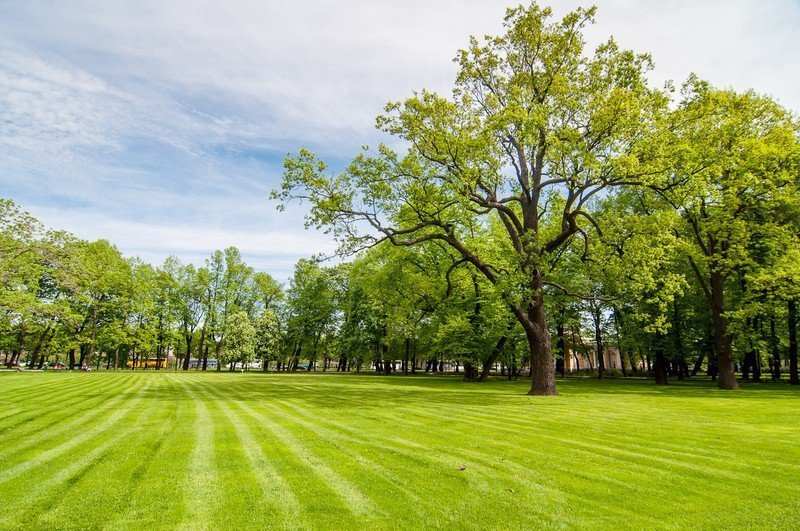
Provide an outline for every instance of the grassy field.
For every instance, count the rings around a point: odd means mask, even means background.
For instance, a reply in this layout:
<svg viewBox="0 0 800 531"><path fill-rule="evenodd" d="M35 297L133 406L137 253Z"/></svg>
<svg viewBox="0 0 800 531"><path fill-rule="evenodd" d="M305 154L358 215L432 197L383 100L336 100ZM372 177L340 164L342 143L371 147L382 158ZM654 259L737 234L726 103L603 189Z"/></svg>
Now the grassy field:
<svg viewBox="0 0 800 531"><path fill-rule="evenodd" d="M454 377L380 377L337 375L150 373L0 374L0 528L252 528L256 527L385 528L529 528L552 527L633 528L676 527L727 528L792 528L800 524L800 393L786 385L745 385L740 392L719 392L709 383L691 382L658 389L648 381L559 381L559 398L528 398L526 382L493 381L486 384L466 384Z"/></svg>

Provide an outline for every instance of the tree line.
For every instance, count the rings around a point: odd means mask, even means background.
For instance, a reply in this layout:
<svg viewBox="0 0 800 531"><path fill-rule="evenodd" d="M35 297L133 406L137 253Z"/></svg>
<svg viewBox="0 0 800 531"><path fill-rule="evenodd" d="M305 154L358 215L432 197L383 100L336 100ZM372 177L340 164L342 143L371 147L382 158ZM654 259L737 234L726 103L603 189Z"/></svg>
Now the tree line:
<svg viewBox="0 0 800 531"><path fill-rule="evenodd" d="M596 9L578 9L557 20L550 9L534 4L508 9L502 36L473 39L457 55L458 75L449 97L421 89L405 101L389 103L376 125L404 149L366 147L338 174L306 148L286 158L283 183L271 195L283 204L299 198L309 205L308 224L332 232L345 255L386 243L419 253L436 252L475 276L476 291L493 294L505 317L492 321L492 326L522 328L531 373L531 394L556 395L554 358L564 357L564 330L576 304L593 324L596 347L602 353L604 327L611 325L623 351L652 359L652 369L661 384L675 365L683 376L704 364L723 389L737 389L736 371L758 380L767 365L777 378L787 356L792 383L797 383L798 216L799 129L797 116L766 95L715 87L694 74L677 89L672 82L657 88L648 81L652 58L621 48L612 38L588 53L582 31L595 20Z"/></svg>
<svg viewBox="0 0 800 531"><path fill-rule="evenodd" d="M241 367L260 359L264 370L369 370L385 373L457 371L470 381L482 381L495 369L508 376L531 375L531 394L553 394L571 355L599 353L589 370L602 379L612 369L621 373L646 372L659 383L705 374L723 389L736 389L737 378L787 380L797 385L797 304L800 299L800 128L797 116L766 95L715 87L694 75L680 86L653 87L646 76L653 66L649 56L622 49L611 39L587 54L582 30L594 21L595 9L579 9L556 21L549 9L533 4L508 10L504 35L472 40L456 57L459 71L450 97L422 90L405 101L389 104L377 124L403 151L384 145L365 149L338 173L306 148L286 158L283 183L271 193L280 206L299 198L309 203L308 224L331 232L350 261L332 267L315 260L300 260L286 286L247 266L235 248L215 252L201 268L170 258L157 267L121 255L108 241L83 242L61 231L47 230L9 201L2 202L0 273L3 277L0 349L11 364L24 357L32 367L60 355L72 368L103 361L109 367L138 366L154 357L156 367L171 353L182 368ZM602 354L611 346L620 352L621 367L606 367Z"/></svg>
<svg viewBox="0 0 800 531"><path fill-rule="evenodd" d="M213 253L202 267L182 263L172 255L156 268L138 258L126 258L108 240L84 241L60 230L48 230L8 199L0 201L0 273L3 277L3 289L0 293L0 348L7 366L16 366L23 357L29 367L41 368L48 362L62 362L70 369L104 365L108 368L165 368L170 353L187 370L194 356L205 370L209 357L225 362L250 362L258 349L271 348L270 342L276 333L274 308L282 293L281 287L269 274L255 271L244 263L239 251L233 247Z"/></svg>
<svg viewBox="0 0 800 531"><path fill-rule="evenodd" d="M383 374L458 372L468 381L485 381L495 370L512 379L533 372L526 333L495 284L450 247L434 240L407 248L384 242L360 253L354 260L329 267L316 260L299 260L286 286L246 265L236 247L214 252L200 268L171 256L156 268L136 258L126 258L106 239L88 243L62 231L48 230L9 200L0 201L0 264L4 285L0 302L0 351L8 367L22 363L32 369L63 361L66 368L222 370L251 367L255 360L263 371L372 371ZM691 247L683 238L692 236L685 220L668 210L656 210L643 196L608 196L591 210L604 236L593 241L587 261L585 242L577 240L558 257L561 276L543 289L554 340L552 371L564 377L570 355L589 361L583 370L597 377L649 375L659 383L701 375L719 378L719 364L713 312ZM726 283L726 319L735 368L750 381L786 379L797 385L797 288L791 283L797 250L778 247L790 241L779 230L770 252L779 258L767 260L764 247L752 247L736 282ZM500 229L491 225L473 235L489 249L494 248L492 232ZM602 354L612 346L623 361L617 368L605 367ZM777 230L760 223L759 230Z"/></svg>

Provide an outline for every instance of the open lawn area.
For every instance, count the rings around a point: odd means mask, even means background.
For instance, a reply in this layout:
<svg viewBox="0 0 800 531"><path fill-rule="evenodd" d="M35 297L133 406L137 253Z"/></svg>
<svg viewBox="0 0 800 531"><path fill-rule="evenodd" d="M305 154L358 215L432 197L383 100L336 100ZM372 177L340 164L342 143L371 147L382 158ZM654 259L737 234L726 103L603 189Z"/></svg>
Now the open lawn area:
<svg viewBox="0 0 800 531"><path fill-rule="evenodd" d="M238 373L173 373L151 372L0 374L0 451L0 528L309 528L529 528L552 527L630 528L683 527L720 528L794 528L800 523L800 389L774 384L746 385L738 392L719 391L709 382L686 382L658 388L649 381L559 380L559 397L526 397L529 381L468 384L455 377L380 377L376 376Z"/></svg>

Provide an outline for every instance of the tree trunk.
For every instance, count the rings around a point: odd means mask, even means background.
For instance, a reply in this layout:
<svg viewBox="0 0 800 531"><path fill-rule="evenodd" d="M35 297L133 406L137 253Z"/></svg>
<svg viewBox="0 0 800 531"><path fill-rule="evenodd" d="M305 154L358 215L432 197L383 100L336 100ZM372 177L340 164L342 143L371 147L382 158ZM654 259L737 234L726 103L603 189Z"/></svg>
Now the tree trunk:
<svg viewBox="0 0 800 531"><path fill-rule="evenodd" d="M798 353L797 330L797 304L795 300L788 301L788 319L789 343L789 351L788 353L789 361L790 384L794 385L800 385L800 376L798 373Z"/></svg>
<svg viewBox="0 0 800 531"><path fill-rule="evenodd" d="M75 349L74 347L70 349L69 354L69 369L70 371L74 370L76 362L75 355Z"/></svg>
<svg viewBox="0 0 800 531"><path fill-rule="evenodd" d="M408 365L410 360L410 350L411 342L409 337L405 338L404 346L403 371L403 375L408 375L409 369Z"/></svg>
<svg viewBox="0 0 800 531"><path fill-rule="evenodd" d="M216 343L215 350L216 364L216 368L217 372L221 371L221 355L223 347L223 343L221 339L220 341Z"/></svg>
<svg viewBox="0 0 800 531"><path fill-rule="evenodd" d="M705 358L705 352L701 351L694 363L690 373L691 376L696 376L701 369L703 362Z"/></svg>
<svg viewBox="0 0 800 531"><path fill-rule="evenodd" d="M202 366L202 370L205 371L207 367L207 348L204 349L205 345L205 334L206 336L205 328L202 328L198 346L198 357L203 356Z"/></svg>
<svg viewBox="0 0 800 531"><path fill-rule="evenodd" d="M715 335L718 373L718 389L733 390L740 388L735 377L732 347L733 337L728 331L726 319L723 314L725 310L724 287L724 279L722 274L712 271L711 276L712 315Z"/></svg>
<svg viewBox="0 0 800 531"><path fill-rule="evenodd" d="M770 365L771 371L771 378L775 381L779 381L781 377L781 360L779 344L776 332L776 325L774 317L770 318L770 340L772 357Z"/></svg>
<svg viewBox="0 0 800 531"><path fill-rule="evenodd" d="M81 369L84 367L87 351L88 353L88 347L85 345L81 345L80 348L79 365Z"/></svg>
<svg viewBox="0 0 800 531"><path fill-rule="evenodd" d="M620 360L623 377L628 377L628 370L635 371L632 366L630 356L627 350L623 352L621 337L621 327L622 315L620 311L617 307L614 307L612 313L614 320L614 326L616 333L617 345L617 349L619 353Z"/></svg>
<svg viewBox="0 0 800 531"><path fill-rule="evenodd" d="M547 326L544 303L541 294L541 274L537 271L534 276L536 299L533 303L529 305L527 313L516 311L525 332L529 347L531 358L531 387L528 394L542 396L557 395L555 380L554 364L552 359L551 336Z"/></svg>
<svg viewBox="0 0 800 531"><path fill-rule="evenodd" d="M89 347L88 354L86 357L86 363L88 367L91 364L94 353L96 337L97 324L97 320L98 310L96 301L93 307L92 325L90 345ZM83 358L82 356L81 365L83 368Z"/></svg>
<svg viewBox="0 0 800 531"><path fill-rule="evenodd" d="M601 321L602 316L600 307L599 306L593 310L593 318L595 330L595 344L598 360L598 379L603 379L605 370L604 347L602 340Z"/></svg>
<svg viewBox="0 0 800 531"><path fill-rule="evenodd" d="M757 317L752 320L748 319L748 324L751 328L751 338L749 341L750 347L743 360L743 372L742 376L745 380L749 379L752 370L752 381L757 382L761 381L760 351L758 349L759 320Z"/></svg>
<svg viewBox="0 0 800 531"><path fill-rule="evenodd" d="M191 354L192 334L185 334L185 338L187 350L186 351L186 355L183 362L183 370L188 371L190 366Z"/></svg>
<svg viewBox="0 0 800 531"><path fill-rule="evenodd" d="M34 349L31 355L29 362L29 366L32 367L36 365L39 359L39 355L48 335L50 334L51 324L48 324L40 336Z"/></svg>
<svg viewBox="0 0 800 531"><path fill-rule="evenodd" d="M12 351L11 362L7 365L12 366L16 365L21 355L22 350L23 349L19 348Z"/></svg>
<svg viewBox="0 0 800 531"><path fill-rule="evenodd" d="M565 337L565 327L563 322L565 313L564 308L560 308L560 320L556 327L557 335L556 347L557 351L556 366L556 372L560 373L563 379L565 376L565 364L566 360Z"/></svg>
<svg viewBox="0 0 800 531"><path fill-rule="evenodd" d="M481 373L478 381L484 382L487 381L490 372L497 359L502 352L508 339L508 335L504 335L497 342L490 356L483 364ZM513 321L508 328L509 332L513 327Z"/></svg>
<svg viewBox="0 0 800 531"><path fill-rule="evenodd" d="M690 372L688 366L685 359L682 356L679 360L679 380L683 380L690 377Z"/></svg>
<svg viewBox="0 0 800 531"><path fill-rule="evenodd" d="M676 356L675 361L676 367L676 374L679 380L684 380L688 372L684 356L684 352L682 330L678 305L677 300L673 300L673 329L675 345L675 350Z"/></svg>
<svg viewBox="0 0 800 531"><path fill-rule="evenodd" d="M468 361L464 361L464 381L471 382L478 381L479 376L473 364Z"/></svg>
<svg viewBox="0 0 800 531"><path fill-rule="evenodd" d="M667 361L663 349L659 348L656 350L655 361L655 383L658 385L668 385L667 372Z"/></svg>
<svg viewBox="0 0 800 531"><path fill-rule="evenodd" d="M755 356L752 350L749 350L744 356L742 362L742 379L746 381L750 381L750 372L753 367L755 359Z"/></svg>

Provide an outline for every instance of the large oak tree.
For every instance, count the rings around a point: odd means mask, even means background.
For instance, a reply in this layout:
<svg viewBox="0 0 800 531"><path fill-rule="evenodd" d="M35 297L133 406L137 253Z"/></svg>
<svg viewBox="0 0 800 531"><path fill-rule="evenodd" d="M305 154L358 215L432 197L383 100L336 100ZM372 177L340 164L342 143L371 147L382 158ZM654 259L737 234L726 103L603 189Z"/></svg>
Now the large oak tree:
<svg viewBox="0 0 800 531"><path fill-rule="evenodd" d="M647 85L645 74L650 67L649 57L620 49L612 39L586 55L583 29L594 20L595 9L579 9L555 21L550 10L534 5L508 10L502 37L471 38L469 47L456 55L459 71L451 98L423 90L401 103L389 104L377 124L382 130L403 140L409 147L405 155L381 145L376 154L365 149L341 175L331 175L325 163L305 149L286 160L283 186L272 195L283 202L298 198L310 201L309 223L332 230L347 253L386 240L403 247L435 239L448 245L490 281L525 331L532 363L530 394L556 395L550 334L545 313L544 296L553 255L576 239L587 241L593 221L587 206L612 187L645 183L661 173L651 162L658 159L651 136L666 106L668 97ZM503 226L503 235L490 247L475 246L469 239L475 226L486 226L494 219ZM494 252L499 245L507 252Z"/></svg>

